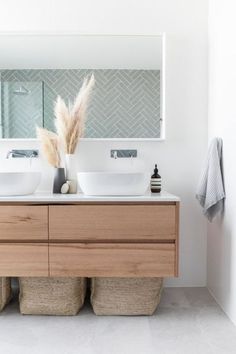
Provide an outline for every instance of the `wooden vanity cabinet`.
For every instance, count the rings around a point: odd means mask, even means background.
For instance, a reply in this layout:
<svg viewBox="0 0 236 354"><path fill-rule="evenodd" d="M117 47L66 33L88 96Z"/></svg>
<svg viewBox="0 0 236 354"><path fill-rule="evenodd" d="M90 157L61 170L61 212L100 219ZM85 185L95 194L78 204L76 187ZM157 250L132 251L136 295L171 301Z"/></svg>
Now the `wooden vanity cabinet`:
<svg viewBox="0 0 236 354"><path fill-rule="evenodd" d="M167 277L175 275L175 245L172 243L129 243L66 243L62 244L60 243L50 244L49 248L50 260L50 276L70 276L103 277Z"/></svg>
<svg viewBox="0 0 236 354"><path fill-rule="evenodd" d="M43 205L41 206L19 205L0 205L0 242L5 241L48 241L48 206Z"/></svg>
<svg viewBox="0 0 236 354"><path fill-rule="evenodd" d="M38 206L24 205L2 205L0 207L0 276L48 276L49 272L48 259L48 206L42 205Z"/></svg>
<svg viewBox="0 0 236 354"><path fill-rule="evenodd" d="M169 277L178 275L178 240L179 218L179 202L154 202L150 203L84 203L56 205L0 205L0 276L69 276L100 277L104 276L119 277Z"/></svg>
<svg viewBox="0 0 236 354"><path fill-rule="evenodd" d="M48 244L44 243L16 243L10 242L12 243L0 243L0 276L10 276L14 277L27 276L49 276L48 253Z"/></svg>
<svg viewBox="0 0 236 354"><path fill-rule="evenodd" d="M49 229L50 241L54 241L97 242L130 242L128 241L137 242L141 241L143 242L172 241L176 239L176 205L115 205L59 205L49 206Z"/></svg>

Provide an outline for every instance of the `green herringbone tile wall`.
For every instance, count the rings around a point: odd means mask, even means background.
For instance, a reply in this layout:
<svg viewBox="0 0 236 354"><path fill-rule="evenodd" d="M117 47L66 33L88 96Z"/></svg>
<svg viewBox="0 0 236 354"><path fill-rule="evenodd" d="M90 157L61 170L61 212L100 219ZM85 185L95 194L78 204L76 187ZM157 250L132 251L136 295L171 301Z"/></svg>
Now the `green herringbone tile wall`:
<svg viewBox="0 0 236 354"><path fill-rule="evenodd" d="M45 127L54 130L53 115L53 104L58 94L67 101L73 101L82 83L84 77L94 72L96 83L89 108L85 137L94 138L156 138L160 137L160 71L156 70L4 70L0 72L1 76L2 88L5 82L14 82L20 84L29 89L30 93L28 97L19 95L8 94L9 104L14 106L14 110L9 108L9 112L14 112L10 118L13 123L5 123L5 130L14 137L35 137L34 127L35 123L39 124L44 120ZM38 106L39 102L43 102L41 110ZM6 107L6 102L2 102L2 106ZM6 96L2 93L2 100Z"/></svg>

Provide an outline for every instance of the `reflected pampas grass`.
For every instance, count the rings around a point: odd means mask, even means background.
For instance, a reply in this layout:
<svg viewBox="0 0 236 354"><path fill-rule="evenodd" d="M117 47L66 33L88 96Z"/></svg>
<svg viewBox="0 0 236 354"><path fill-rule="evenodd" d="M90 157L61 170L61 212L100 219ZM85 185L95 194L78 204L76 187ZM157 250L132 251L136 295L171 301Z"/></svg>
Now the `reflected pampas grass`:
<svg viewBox="0 0 236 354"><path fill-rule="evenodd" d="M72 107L66 105L63 99L59 95L57 98L54 109L55 119L55 125L56 129L64 150L65 154L73 154L81 137L83 137L84 133L87 109L91 93L95 83L94 74L89 78L85 78L82 85L80 90L76 98Z"/></svg>

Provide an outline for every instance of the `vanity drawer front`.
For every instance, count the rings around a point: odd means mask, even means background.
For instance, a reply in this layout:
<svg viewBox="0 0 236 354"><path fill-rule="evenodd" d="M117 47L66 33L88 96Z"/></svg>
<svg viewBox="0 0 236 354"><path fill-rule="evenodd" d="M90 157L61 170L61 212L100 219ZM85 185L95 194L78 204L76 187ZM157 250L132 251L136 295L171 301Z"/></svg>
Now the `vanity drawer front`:
<svg viewBox="0 0 236 354"><path fill-rule="evenodd" d="M6 241L10 240L17 241L21 241L48 240L48 206L26 206L22 205L20 206L0 206L0 241Z"/></svg>
<svg viewBox="0 0 236 354"><path fill-rule="evenodd" d="M14 243L0 243L0 276L48 276L48 244L42 244L24 243L20 244Z"/></svg>
<svg viewBox="0 0 236 354"><path fill-rule="evenodd" d="M170 205L81 205L49 206L49 236L50 240L78 241L106 241L110 242L115 241L138 241L175 240L177 231L176 222L176 204Z"/></svg>
<svg viewBox="0 0 236 354"><path fill-rule="evenodd" d="M164 277L175 276L175 244L130 244L126 243L112 244L85 244L81 243L73 244L68 243L60 244L49 244L49 249L50 269L49 267L50 276L72 276L95 277Z"/></svg>

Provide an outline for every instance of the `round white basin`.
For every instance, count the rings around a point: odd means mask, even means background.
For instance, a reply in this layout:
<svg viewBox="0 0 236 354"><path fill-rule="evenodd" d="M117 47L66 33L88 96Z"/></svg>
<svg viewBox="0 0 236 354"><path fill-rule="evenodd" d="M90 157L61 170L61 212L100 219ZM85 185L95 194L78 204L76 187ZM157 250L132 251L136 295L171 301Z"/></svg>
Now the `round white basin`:
<svg viewBox="0 0 236 354"><path fill-rule="evenodd" d="M87 195L107 195L114 196L121 195L119 196L130 195L144 195L147 190L150 181L150 177L148 173L136 172L79 172L77 175L79 184L83 193Z"/></svg>
<svg viewBox="0 0 236 354"><path fill-rule="evenodd" d="M40 182L41 177L41 173L39 172L0 172L0 196L7 196L28 195L34 193Z"/></svg>

